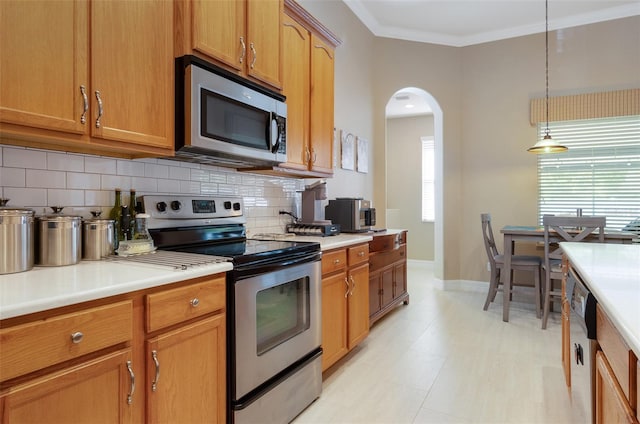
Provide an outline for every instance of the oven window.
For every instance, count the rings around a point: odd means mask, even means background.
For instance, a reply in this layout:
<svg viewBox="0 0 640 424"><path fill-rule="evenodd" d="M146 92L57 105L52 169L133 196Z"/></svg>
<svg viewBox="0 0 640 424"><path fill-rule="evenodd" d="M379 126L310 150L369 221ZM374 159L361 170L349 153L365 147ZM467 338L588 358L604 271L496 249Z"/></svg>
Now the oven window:
<svg viewBox="0 0 640 424"><path fill-rule="evenodd" d="M257 355L259 356L271 349L310 328L310 302L309 277L305 277L260 291L256 295L257 321Z"/></svg>
<svg viewBox="0 0 640 424"><path fill-rule="evenodd" d="M201 88L201 97L202 112L201 121L202 125L201 135L207 137L257 149L264 150L270 150L267 132L270 127L270 113L236 101Z"/></svg>

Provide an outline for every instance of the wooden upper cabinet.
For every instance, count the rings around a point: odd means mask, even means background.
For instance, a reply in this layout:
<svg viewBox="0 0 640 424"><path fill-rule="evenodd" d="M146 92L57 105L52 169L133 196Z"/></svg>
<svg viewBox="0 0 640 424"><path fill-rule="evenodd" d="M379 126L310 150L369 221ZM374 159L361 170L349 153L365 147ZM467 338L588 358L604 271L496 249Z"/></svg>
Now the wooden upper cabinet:
<svg viewBox="0 0 640 424"><path fill-rule="evenodd" d="M307 170L311 152L309 144L309 133L310 105L309 101L310 85L310 57L311 35L309 31L285 13L283 20L283 93L287 98L287 167L302 170Z"/></svg>
<svg viewBox="0 0 640 424"><path fill-rule="evenodd" d="M283 0L220 0L212 1L190 0L177 0L175 6L176 23L175 56L194 54L205 59L211 60L243 76L249 77L279 90L281 86L281 70L280 66L281 38L280 20L282 15Z"/></svg>
<svg viewBox="0 0 640 424"><path fill-rule="evenodd" d="M92 135L100 139L128 142L147 146L173 149L174 92L173 77L173 39L171 30L173 22L173 7L170 1L96 1L91 3L91 97L95 105L92 109Z"/></svg>
<svg viewBox="0 0 640 424"><path fill-rule="evenodd" d="M72 1L13 1L0 1L0 91L0 122L16 124L81 134L87 133L89 116L83 115L84 103L80 87L84 86L88 96L88 3Z"/></svg>
<svg viewBox="0 0 640 424"><path fill-rule="evenodd" d="M310 107L312 119L310 120L311 170L331 174L332 170L334 123L334 49L312 33L311 56L311 78Z"/></svg>
<svg viewBox="0 0 640 424"><path fill-rule="evenodd" d="M0 132L3 139L22 145L95 153L112 153L116 156L138 156L165 154L173 152L174 91L173 76L173 4L164 0L142 1L10 1L0 1L0 48L2 52L0 74Z"/></svg>

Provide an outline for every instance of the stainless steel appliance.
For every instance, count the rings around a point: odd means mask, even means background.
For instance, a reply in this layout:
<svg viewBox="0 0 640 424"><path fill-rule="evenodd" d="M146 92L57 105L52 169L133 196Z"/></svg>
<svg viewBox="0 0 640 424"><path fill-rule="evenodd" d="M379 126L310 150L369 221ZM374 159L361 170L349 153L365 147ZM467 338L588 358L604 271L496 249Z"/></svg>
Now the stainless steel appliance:
<svg viewBox="0 0 640 424"><path fill-rule="evenodd" d="M376 223L376 213L375 208L372 208L370 201L359 198L339 198L330 200L325 208L325 218L331 220L332 223L340 225L340 232L350 233L365 232L370 231Z"/></svg>
<svg viewBox="0 0 640 424"><path fill-rule="evenodd" d="M596 300L589 290L574 273L571 268L567 277L567 293L570 303L570 344L572 349L571 368L571 397L573 416L573 422L586 423L593 423L595 419L595 356L597 348L596 333Z"/></svg>
<svg viewBox="0 0 640 424"><path fill-rule="evenodd" d="M244 79L192 56L184 56L176 60L176 159L240 168L264 166L272 166L286 161L286 125L287 109L283 96Z"/></svg>
<svg viewBox="0 0 640 424"><path fill-rule="evenodd" d="M63 207L51 207L54 213L43 216L36 216L35 235L36 244L35 253L35 264L42 266L61 266L77 264L81 260L82 246L82 220L81 216L65 215L62 214Z"/></svg>
<svg viewBox="0 0 640 424"><path fill-rule="evenodd" d="M255 422L289 422L320 395L322 387L321 360L321 255L319 243L246 239L245 220L241 199L176 196L143 196L144 211L149 214L148 229L158 249L225 257L233 263L233 270L227 273L227 302L228 416L230 422L244 423Z"/></svg>
<svg viewBox="0 0 640 424"><path fill-rule="evenodd" d="M35 211L31 209L5 206L9 199L0 199L0 274L6 274L27 271L33 268L34 264L34 219Z"/></svg>

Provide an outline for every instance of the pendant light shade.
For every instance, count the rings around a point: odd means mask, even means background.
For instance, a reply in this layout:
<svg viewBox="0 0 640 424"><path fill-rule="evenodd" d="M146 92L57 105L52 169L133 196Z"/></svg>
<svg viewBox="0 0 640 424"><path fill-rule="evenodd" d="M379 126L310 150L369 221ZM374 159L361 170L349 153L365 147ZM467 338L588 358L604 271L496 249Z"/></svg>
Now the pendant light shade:
<svg viewBox="0 0 640 424"><path fill-rule="evenodd" d="M526 151L537 154L556 153L567 151L567 147L560 144L553 140L550 134L549 125L549 80L548 76L549 72L548 58L549 54L548 27L548 0L545 0L545 70L546 92L545 100L546 116L546 125L545 134L542 140L538 142Z"/></svg>

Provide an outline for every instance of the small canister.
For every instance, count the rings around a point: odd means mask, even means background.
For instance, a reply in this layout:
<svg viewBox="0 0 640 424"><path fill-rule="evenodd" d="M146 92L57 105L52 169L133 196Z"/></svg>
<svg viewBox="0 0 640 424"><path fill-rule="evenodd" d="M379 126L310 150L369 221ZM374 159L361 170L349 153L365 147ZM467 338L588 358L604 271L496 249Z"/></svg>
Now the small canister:
<svg viewBox="0 0 640 424"><path fill-rule="evenodd" d="M0 274L6 274L27 271L33 268L34 264L34 219L35 211L31 209L5 206L9 199L0 199Z"/></svg>
<svg viewBox="0 0 640 424"><path fill-rule="evenodd" d="M36 217L36 237L37 241L36 246L36 264L43 266L60 266L76 264L81 260L82 230L80 216L62 215L62 207L52 207L54 213L50 215Z"/></svg>
<svg viewBox="0 0 640 424"><path fill-rule="evenodd" d="M86 260L99 260L114 253L115 225L115 221L111 219L100 218L101 211L91 211L92 218L83 220L83 229L82 258Z"/></svg>

